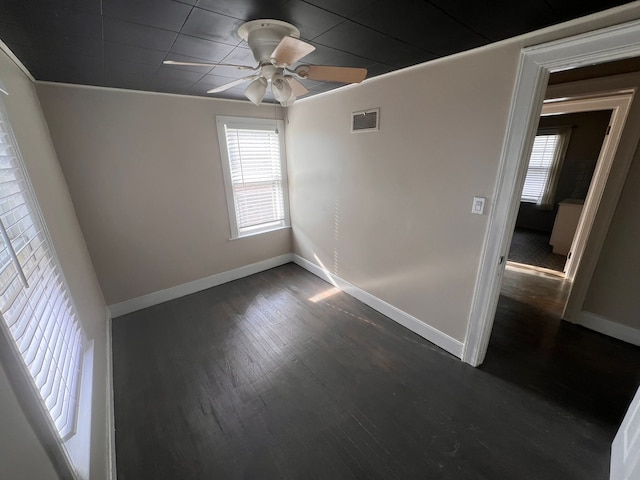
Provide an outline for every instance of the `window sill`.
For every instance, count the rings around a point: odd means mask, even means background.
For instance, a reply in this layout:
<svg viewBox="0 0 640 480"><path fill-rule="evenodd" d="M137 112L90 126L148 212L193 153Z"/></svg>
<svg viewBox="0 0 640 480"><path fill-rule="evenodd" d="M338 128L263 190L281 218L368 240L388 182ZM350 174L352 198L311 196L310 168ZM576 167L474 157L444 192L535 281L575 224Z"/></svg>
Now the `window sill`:
<svg viewBox="0 0 640 480"><path fill-rule="evenodd" d="M78 407L76 432L64 444L78 475L78 478L82 480L88 480L90 472L91 420L93 381L94 341L92 340L88 342L84 355L79 393L80 397Z"/></svg>
<svg viewBox="0 0 640 480"><path fill-rule="evenodd" d="M262 229L254 231L241 234L230 238L229 241L232 241L255 236L276 231L286 229L290 229L291 227L289 224L284 226L277 226L263 230Z"/></svg>

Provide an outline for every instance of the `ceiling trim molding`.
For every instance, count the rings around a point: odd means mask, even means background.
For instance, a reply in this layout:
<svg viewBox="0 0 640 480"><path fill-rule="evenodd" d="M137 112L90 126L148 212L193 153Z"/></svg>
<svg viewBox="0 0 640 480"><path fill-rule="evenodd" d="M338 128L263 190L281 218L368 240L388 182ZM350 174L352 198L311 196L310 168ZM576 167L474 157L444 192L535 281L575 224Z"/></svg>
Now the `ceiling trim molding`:
<svg viewBox="0 0 640 480"><path fill-rule="evenodd" d="M37 82L33 76L26 67L11 50L1 39L0 41L0 50L5 53L22 72L29 78L32 83Z"/></svg>

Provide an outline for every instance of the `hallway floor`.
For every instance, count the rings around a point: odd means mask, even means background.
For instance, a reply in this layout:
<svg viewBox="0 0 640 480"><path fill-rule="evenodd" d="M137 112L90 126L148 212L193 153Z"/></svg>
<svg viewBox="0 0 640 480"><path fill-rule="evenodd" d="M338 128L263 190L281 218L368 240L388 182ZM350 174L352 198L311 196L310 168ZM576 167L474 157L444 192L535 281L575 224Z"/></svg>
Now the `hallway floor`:
<svg viewBox="0 0 640 480"><path fill-rule="evenodd" d="M520 228L516 228L514 231L508 255L509 261L543 268L559 272L563 272L567 257L563 255L552 253L552 247L549 245L550 233Z"/></svg>

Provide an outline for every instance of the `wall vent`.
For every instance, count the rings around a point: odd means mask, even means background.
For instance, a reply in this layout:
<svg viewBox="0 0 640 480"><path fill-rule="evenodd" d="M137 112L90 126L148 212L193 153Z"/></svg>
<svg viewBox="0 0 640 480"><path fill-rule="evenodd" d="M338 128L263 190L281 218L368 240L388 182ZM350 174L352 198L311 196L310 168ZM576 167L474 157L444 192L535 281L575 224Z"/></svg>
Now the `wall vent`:
<svg viewBox="0 0 640 480"><path fill-rule="evenodd" d="M380 109L376 108L352 113L352 125L351 132L354 133L375 131L379 131L379 119Z"/></svg>

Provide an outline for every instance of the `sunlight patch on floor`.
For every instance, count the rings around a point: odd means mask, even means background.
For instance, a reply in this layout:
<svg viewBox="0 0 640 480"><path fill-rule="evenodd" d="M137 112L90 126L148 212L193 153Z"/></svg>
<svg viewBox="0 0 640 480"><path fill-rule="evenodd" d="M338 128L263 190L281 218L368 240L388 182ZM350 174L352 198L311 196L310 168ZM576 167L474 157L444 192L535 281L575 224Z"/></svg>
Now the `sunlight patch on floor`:
<svg viewBox="0 0 640 480"><path fill-rule="evenodd" d="M312 302L316 303L332 296L342 291L340 289L336 287L332 287L313 296L308 299Z"/></svg>
<svg viewBox="0 0 640 480"><path fill-rule="evenodd" d="M508 261L506 267L507 270L517 271L518 272L527 274L543 276L548 277L553 277L557 279L565 279L565 273L545 268L516 262Z"/></svg>

